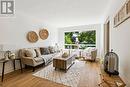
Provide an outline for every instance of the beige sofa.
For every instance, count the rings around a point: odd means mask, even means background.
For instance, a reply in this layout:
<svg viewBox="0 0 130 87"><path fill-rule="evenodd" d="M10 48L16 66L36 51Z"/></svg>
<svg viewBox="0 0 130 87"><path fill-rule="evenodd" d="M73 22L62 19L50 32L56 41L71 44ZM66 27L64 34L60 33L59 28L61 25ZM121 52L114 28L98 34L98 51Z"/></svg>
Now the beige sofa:
<svg viewBox="0 0 130 87"><path fill-rule="evenodd" d="M38 48L28 48L20 49L19 52L19 56L21 59L22 63L26 65L34 67L33 68L33 72L35 69L35 67L41 64L45 64L46 65L53 60L53 57L58 53L54 52L51 52L46 54L45 55L44 49L46 48L41 47L43 48L40 47L36 47ZM47 51L49 52L49 50Z"/></svg>

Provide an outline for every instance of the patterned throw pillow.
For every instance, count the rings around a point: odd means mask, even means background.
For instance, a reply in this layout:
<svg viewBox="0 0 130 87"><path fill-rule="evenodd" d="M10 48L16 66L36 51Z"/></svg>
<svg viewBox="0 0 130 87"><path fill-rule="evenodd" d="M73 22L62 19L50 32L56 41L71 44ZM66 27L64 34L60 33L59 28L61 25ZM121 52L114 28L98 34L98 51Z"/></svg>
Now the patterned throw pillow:
<svg viewBox="0 0 130 87"><path fill-rule="evenodd" d="M55 51L54 47L53 46L49 46L48 48L50 52L50 53L54 53Z"/></svg>
<svg viewBox="0 0 130 87"><path fill-rule="evenodd" d="M50 52L48 48L44 48L42 47L40 48L41 54L41 55L45 55L50 54Z"/></svg>
<svg viewBox="0 0 130 87"><path fill-rule="evenodd" d="M44 51L44 55L49 54L50 54L50 52L48 48L45 48Z"/></svg>

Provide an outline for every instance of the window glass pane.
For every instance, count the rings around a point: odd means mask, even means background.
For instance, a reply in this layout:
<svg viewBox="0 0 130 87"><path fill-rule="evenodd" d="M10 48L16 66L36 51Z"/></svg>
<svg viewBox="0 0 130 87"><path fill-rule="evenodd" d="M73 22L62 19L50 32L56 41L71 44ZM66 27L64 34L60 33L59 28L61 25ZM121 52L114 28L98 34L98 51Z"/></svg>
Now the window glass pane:
<svg viewBox="0 0 130 87"><path fill-rule="evenodd" d="M88 47L96 47L96 31L94 30L90 31L85 31L81 32L75 31L77 32L65 32L65 49L75 49L79 48L80 49L84 49Z"/></svg>

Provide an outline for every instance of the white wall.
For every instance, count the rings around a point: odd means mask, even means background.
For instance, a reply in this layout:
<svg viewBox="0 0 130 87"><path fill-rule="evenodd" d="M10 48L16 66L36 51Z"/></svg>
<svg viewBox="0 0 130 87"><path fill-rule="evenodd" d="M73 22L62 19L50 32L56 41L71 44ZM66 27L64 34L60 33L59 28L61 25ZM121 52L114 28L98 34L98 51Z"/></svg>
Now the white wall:
<svg viewBox="0 0 130 87"><path fill-rule="evenodd" d="M31 15L26 15L21 13L17 13L14 17L6 18L2 18L1 16L0 21L0 44L14 44L12 45L16 44L16 45L21 47L22 45L22 49L24 47L29 47L41 45L42 46L53 44L55 41L56 43L57 38L56 33L57 33L57 29L53 27L47 25L42 21L32 17L29 16ZM33 43L33 44L28 42L26 38L26 34L30 31L32 31L32 30L37 32L38 35L39 30L43 28L46 28L49 32L49 36L47 40L41 40L40 37L37 43Z"/></svg>
<svg viewBox="0 0 130 87"><path fill-rule="evenodd" d="M115 28L113 28L113 19L116 14L120 9L122 7L126 0L117 0L113 1L113 4L110 9L107 16L111 17L110 18L111 25L109 26L111 27L110 32L110 46L111 48L109 49L114 49L114 50L119 56L119 71L120 75L126 83L127 85L127 87L130 87L130 45L129 47L130 43L130 39L129 41L130 35L130 18L126 21L122 23L122 24Z"/></svg>
<svg viewBox="0 0 130 87"><path fill-rule="evenodd" d="M87 25L77 26L69 27L59 28L58 31L58 42L60 46L62 46L63 49L64 47L64 32L77 31L85 31L92 30L96 30L96 46L98 50L98 55L99 59L101 56L101 52L100 51L102 50L102 46L101 46L103 42L104 41L100 41L103 39L101 39L103 34L102 29L102 28L101 24L96 24L94 25Z"/></svg>
<svg viewBox="0 0 130 87"><path fill-rule="evenodd" d="M2 49L8 50L12 49L11 50L23 48L36 47L40 47L40 46L42 47L51 45L55 45L56 42L57 44L57 29L55 27L49 26L48 25L44 23L44 20L33 17L30 16L32 15L29 15L23 12L15 12L17 13L13 16L15 17L0 17L0 45L4 45L4 48ZM29 43L26 38L27 33L32 30L37 32L38 35L38 33L41 28L46 28L49 32L49 36L47 40L42 40L39 38L38 42L34 43ZM11 72L13 70L13 66L11 62L9 63L7 63L6 66L5 72L8 73L6 72ZM0 74L1 72L2 64L1 66L0 64ZM20 67L18 66L20 65L16 65L16 68Z"/></svg>

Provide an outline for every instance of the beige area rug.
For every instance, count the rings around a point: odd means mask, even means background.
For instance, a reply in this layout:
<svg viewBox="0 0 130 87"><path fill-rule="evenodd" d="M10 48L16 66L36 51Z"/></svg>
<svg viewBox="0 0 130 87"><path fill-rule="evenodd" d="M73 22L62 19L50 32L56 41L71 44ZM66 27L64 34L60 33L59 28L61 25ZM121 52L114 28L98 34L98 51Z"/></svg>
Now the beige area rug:
<svg viewBox="0 0 130 87"><path fill-rule="evenodd" d="M55 67L54 69L53 64L50 65L35 73L32 75L39 77L50 80L51 81L65 85L73 87L77 87L80 79L80 75L82 74L82 70L85 64L85 62L76 60L74 64L71 66L67 72L67 73L64 72L60 70L55 70Z"/></svg>

